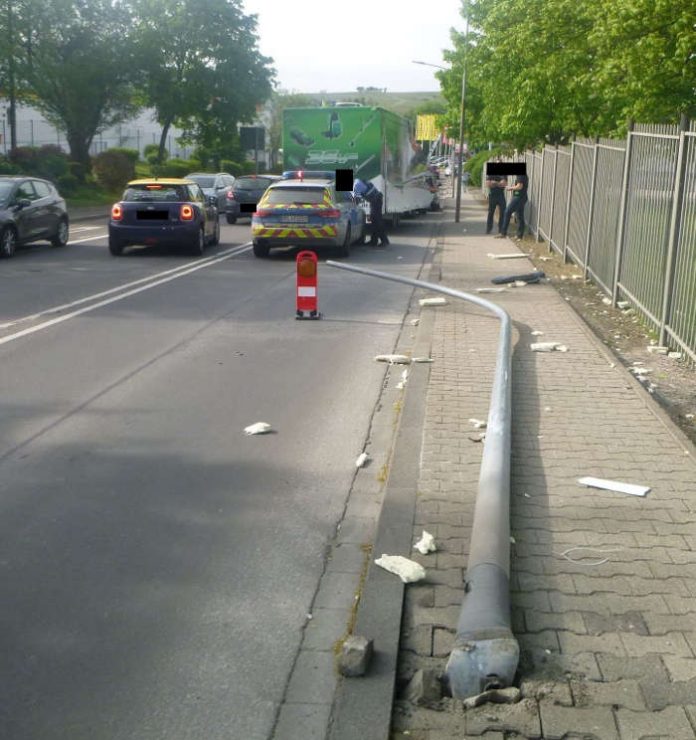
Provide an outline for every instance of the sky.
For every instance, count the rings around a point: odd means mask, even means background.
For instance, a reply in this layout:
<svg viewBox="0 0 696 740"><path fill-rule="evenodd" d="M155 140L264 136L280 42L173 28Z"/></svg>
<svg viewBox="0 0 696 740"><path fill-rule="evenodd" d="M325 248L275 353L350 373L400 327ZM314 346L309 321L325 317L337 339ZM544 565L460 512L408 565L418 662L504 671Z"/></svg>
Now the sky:
<svg viewBox="0 0 696 740"><path fill-rule="evenodd" d="M258 14L259 47L262 54L272 57L277 74L277 87L288 91L305 92L352 92L359 86L373 86L393 92L440 90L434 68L413 64L412 59L445 66L442 50L450 47L450 27L464 32L464 20L461 15L462 0L429 0L423 3L410 3L406 0L348 0L342 3L331 0L243 0L245 12Z"/></svg>

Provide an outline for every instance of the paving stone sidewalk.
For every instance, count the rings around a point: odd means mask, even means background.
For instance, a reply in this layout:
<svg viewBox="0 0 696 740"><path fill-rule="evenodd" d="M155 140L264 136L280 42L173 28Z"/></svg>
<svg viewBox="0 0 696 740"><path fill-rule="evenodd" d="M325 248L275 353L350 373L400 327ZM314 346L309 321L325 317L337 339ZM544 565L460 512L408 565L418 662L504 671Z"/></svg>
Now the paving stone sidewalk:
<svg viewBox="0 0 696 740"><path fill-rule="evenodd" d="M520 643L520 702L512 705L490 704L464 711L460 703L448 698L433 706L418 706L395 697L392 737L413 740L461 740L468 737L585 738L615 739L666 738L677 740L696 737L696 451L633 376L621 367L550 284L521 286L487 296L510 312L514 324L511 525L512 536L511 575L513 629ZM426 529L434 535L440 550L428 556L412 555L428 569L427 581L407 586L397 685L399 692L418 668L445 669L464 593L463 581L482 447L469 418L486 419L498 332L497 320L475 306L450 302L436 311L414 540ZM461 224L453 224L450 202L443 248L437 256L430 280L467 292L490 286L492 277L533 271L528 259L494 260L487 255L519 252L515 242L485 235L485 212L475 193L464 193ZM585 475L647 485L652 488L645 498L582 487L576 480ZM558 341L568 346L569 352L531 352L533 341Z"/></svg>

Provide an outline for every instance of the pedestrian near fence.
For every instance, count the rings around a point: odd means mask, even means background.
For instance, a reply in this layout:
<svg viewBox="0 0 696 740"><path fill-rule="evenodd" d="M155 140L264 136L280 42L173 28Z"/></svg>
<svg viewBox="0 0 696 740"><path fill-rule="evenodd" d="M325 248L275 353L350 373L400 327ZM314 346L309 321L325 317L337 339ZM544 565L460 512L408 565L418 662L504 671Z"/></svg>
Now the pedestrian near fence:
<svg viewBox="0 0 696 740"><path fill-rule="evenodd" d="M518 175L516 179L515 185L505 188L512 193L511 199L506 208L501 233L494 238L503 238L507 237L507 232L512 214L516 214L517 220L517 232L516 239L523 239L525 222L524 219L524 210L527 202L528 180L528 175Z"/></svg>
<svg viewBox="0 0 696 740"><path fill-rule="evenodd" d="M486 182L486 186L488 189L488 210L486 234L492 233L496 209L498 209L498 233L502 233L503 221L506 207L505 194L505 189L507 186L507 179L503 176L492 175L487 177Z"/></svg>

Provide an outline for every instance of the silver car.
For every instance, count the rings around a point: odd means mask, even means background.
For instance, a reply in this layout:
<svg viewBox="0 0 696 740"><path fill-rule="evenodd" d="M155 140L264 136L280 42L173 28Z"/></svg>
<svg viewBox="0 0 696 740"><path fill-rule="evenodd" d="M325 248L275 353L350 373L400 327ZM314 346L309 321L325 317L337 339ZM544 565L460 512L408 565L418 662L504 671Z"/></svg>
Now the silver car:
<svg viewBox="0 0 696 740"><path fill-rule="evenodd" d="M217 201L217 206L219 214L226 214L236 210L236 205L233 196L228 195L232 192L235 181L235 177L227 173L190 173L185 179L194 181L199 185L206 197L214 196Z"/></svg>

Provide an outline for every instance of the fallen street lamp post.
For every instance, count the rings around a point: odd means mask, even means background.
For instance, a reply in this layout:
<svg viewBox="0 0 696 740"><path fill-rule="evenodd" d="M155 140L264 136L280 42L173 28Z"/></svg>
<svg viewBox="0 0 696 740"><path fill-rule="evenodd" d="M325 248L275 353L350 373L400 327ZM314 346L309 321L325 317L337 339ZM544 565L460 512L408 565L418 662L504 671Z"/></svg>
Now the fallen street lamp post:
<svg viewBox="0 0 696 740"><path fill-rule="evenodd" d="M466 591L458 622L455 642L446 667L446 675L452 695L459 700L474 696L488 689L505 687L512 684L519 660L519 645L512 633L510 615L509 578L510 572L510 459L511 435L511 321L507 312L495 304L477 296L427 282L328 260L326 265L333 267L433 291L475 304L493 313L500 321L500 330L488 418L472 527L472 533L465 581Z"/></svg>

